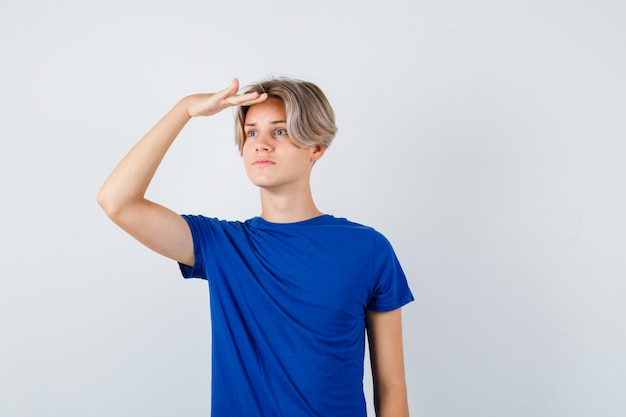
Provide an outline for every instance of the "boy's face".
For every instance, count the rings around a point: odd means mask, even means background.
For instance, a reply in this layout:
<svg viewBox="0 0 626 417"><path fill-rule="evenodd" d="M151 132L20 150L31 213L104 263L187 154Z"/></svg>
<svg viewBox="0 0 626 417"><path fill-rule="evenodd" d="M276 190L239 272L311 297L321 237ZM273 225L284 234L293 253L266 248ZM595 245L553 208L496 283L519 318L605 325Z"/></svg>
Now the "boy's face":
<svg viewBox="0 0 626 417"><path fill-rule="evenodd" d="M287 118L283 102L275 98L270 98L264 102L254 105L249 108L244 121L244 130L246 137L243 147L243 158L247 174L253 183L259 187L277 190L291 190L296 191L309 186L310 171L313 163L323 155L324 150L319 147L307 148L299 148L289 137L289 133L287 129Z"/></svg>

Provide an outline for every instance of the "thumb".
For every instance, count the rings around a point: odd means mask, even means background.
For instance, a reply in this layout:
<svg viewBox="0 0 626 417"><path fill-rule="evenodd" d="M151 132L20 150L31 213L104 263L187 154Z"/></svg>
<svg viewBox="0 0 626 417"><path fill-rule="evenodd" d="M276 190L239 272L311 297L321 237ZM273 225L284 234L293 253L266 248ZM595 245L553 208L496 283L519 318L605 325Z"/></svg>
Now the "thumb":
<svg viewBox="0 0 626 417"><path fill-rule="evenodd" d="M221 99L223 99L232 95L235 95L239 89L239 81L237 78L233 78L233 79L230 85L217 93L215 94Z"/></svg>

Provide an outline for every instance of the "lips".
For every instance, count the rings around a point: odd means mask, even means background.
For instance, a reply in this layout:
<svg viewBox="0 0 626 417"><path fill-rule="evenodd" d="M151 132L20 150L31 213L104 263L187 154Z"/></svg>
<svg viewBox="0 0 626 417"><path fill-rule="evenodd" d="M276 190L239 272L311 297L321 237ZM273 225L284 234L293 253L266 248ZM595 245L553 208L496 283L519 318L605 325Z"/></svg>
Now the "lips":
<svg viewBox="0 0 626 417"><path fill-rule="evenodd" d="M253 163L253 165L258 166L266 166L273 165L274 163L271 159L265 158L258 158L260 159L256 159Z"/></svg>

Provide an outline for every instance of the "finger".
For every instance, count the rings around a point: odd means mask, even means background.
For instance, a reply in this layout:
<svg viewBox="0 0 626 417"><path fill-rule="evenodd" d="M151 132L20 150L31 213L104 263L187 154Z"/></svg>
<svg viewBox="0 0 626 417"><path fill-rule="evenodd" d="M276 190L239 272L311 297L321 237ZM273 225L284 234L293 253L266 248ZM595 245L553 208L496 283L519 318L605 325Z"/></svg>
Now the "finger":
<svg viewBox="0 0 626 417"><path fill-rule="evenodd" d="M221 99L225 99L228 97L236 94L239 88L239 82L237 78L233 78L233 79L230 85L226 88L216 93L215 94L216 98Z"/></svg>
<svg viewBox="0 0 626 417"><path fill-rule="evenodd" d="M257 92L249 93L237 96L232 96L227 98L226 100L230 105L237 106L248 106L259 103L265 101L268 97L267 93L258 94Z"/></svg>
<svg viewBox="0 0 626 417"><path fill-rule="evenodd" d="M258 97L245 100L244 102L240 103L240 105L244 105L249 106L251 105L260 103L268 99L268 97L269 97L267 93L261 93L263 94L258 95Z"/></svg>

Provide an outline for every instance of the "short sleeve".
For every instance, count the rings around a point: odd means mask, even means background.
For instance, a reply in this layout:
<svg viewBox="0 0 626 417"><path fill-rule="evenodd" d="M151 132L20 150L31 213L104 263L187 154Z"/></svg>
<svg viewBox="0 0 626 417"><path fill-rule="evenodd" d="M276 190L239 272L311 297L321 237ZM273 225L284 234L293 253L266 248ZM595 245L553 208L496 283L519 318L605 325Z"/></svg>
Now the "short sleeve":
<svg viewBox="0 0 626 417"><path fill-rule="evenodd" d="M204 224L206 219L201 216L182 215L181 217L186 221L190 228L192 234L194 249L194 265L191 266L179 263L179 267L182 275L185 278L196 278L207 279L206 272L204 266L204 260L201 242L206 238L206 228Z"/></svg>
<svg viewBox="0 0 626 417"><path fill-rule="evenodd" d="M374 281L372 287L372 293L367 305L367 309L380 312L395 310L414 300L412 293L409 288L407 280L403 270L389 241L381 234L376 232L374 240L372 258L371 256L372 264L371 269L373 273L372 278Z"/></svg>

